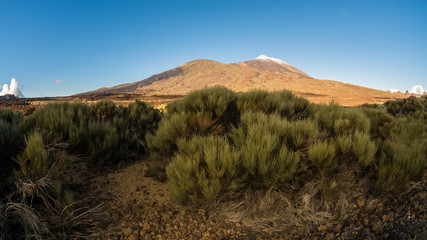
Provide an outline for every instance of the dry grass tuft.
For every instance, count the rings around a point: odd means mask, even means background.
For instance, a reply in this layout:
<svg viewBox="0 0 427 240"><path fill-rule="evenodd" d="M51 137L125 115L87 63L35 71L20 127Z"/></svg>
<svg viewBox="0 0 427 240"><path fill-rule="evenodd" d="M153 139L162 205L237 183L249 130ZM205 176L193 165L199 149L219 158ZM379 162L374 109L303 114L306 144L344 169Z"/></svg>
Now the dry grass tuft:
<svg viewBox="0 0 427 240"><path fill-rule="evenodd" d="M26 239L44 239L43 236L50 234L50 232L46 222L42 221L37 211L24 203L19 203L9 202L5 204L5 209L4 214L5 212L4 220L10 223L18 223L23 228Z"/></svg>
<svg viewBox="0 0 427 240"><path fill-rule="evenodd" d="M56 200L52 197L52 193L55 192L55 188L49 175L47 175L39 179L34 182L29 179L22 180L18 178L15 183L16 189L15 195L20 196L19 198L22 204L29 198L29 206L32 206L32 203L35 196L41 199L46 209L50 214L54 214L56 212L56 206L55 202Z"/></svg>
<svg viewBox="0 0 427 240"><path fill-rule="evenodd" d="M63 234L68 237L81 239L85 238L87 239L92 237L89 236L93 233L97 232L100 221L102 217L102 203L93 208L89 207L90 199L85 199L83 200L74 202L63 209L60 214L60 223L62 230Z"/></svg>
<svg viewBox="0 0 427 240"><path fill-rule="evenodd" d="M326 196L321 192L325 184L319 178L306 183L305 185L299 188L296 184L285 189L271 188L266 191L259 190L255 191L248 189L243 195L243 199L239 201L223 201L223 203L219 203L213 208L218 211L220 216L231 222L240 222L247 227L260 227L274 231L281 231L292 228L301 227L307 232L313 231L320 225L331 226L348 218L356 213L358 200L362 200L366 203L362 206L368 209L372 209L376 207L378 200L368 195L367 179L363 179L355 184L348 190L338 192L333 198Z"/></svg>

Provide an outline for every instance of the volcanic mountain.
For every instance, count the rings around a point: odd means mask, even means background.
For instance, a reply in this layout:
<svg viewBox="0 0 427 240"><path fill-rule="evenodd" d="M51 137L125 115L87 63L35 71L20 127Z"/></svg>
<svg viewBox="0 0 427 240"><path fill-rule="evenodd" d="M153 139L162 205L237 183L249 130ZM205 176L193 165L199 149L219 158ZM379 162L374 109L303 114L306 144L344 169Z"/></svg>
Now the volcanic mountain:
<svg viewBox="0 0 427 240"><path fill-rule="evenodd" d="M93 91L76 95L78 96L104 94L123 94L127 93L131 94L154 95L185 95L194 90L206 87L221 85L237 92L243 92L254 89L261 89L270 91L289 90L300 96L304 96L313 102L320 103L327 103L332 100L343 105L359 105L365 103L373 103L382 102L396 97L396 95L382 91L335 81L314 79L307 74L296 68L281 60L262 55L255 59L235 64L226 64L215 61L202 59L189 62L175 68L134 83L123 84L108 88L103 88Z"/></svg>

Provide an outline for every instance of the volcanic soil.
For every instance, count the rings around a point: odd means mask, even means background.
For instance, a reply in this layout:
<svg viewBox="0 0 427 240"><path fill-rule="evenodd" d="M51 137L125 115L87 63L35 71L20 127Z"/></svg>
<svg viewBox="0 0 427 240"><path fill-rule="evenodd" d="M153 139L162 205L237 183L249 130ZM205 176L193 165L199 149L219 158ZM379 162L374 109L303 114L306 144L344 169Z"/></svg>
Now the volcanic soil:
<svg viewBox="0 0 427 240"><path fill-rule="evenodd" d="M262 226L249 226L245 221L233 222L219 215L211 208L205 206L183 206L174 202L169 195L166 183L148 177L145 173L149 167L157 166L155 162L143 157L143 159L124 164L115 170L109 170L90 177L87 183L82 189L82 197L91 197L93 207L101 204L103 215L98 231L93 233L90 237L96 239L427 239L427 171L425 171L422 180L412 184L408 191L400 195L375 202L375 206L368 207L363 200L351 204L353 215L344 222L333 224L320 225L308 232L301 227L289 228L282 228L275 223L271 223L274 228L266 228Z"/></svg>

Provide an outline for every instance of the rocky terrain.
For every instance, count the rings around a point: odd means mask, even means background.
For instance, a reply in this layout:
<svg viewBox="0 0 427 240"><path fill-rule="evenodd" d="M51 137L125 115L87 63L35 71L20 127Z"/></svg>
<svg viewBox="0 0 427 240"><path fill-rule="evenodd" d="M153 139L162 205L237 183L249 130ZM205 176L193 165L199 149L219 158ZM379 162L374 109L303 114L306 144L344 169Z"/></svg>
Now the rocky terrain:
<svg viewBox="0 0 427 240"><path fill-rule="evenodd" d="M158 107L172 101L184 97L179 95L151 96L143 96L135 94L97 94L93 95L87 95L83 97L78 97L74 96L70 97L55 97L33 98L26 98L6 99L0 100L0 108L8 108L14 111L24 113L30 113L37 109L46 105L46 104L61 101L66 101L70 102L77 101L84 102L90 104L96 103L100 100L106 99L114 101L117 105L121 105L126 106L130 103L135 101L137 99L149 103L154 106Z"/></svg>
<svg viewBox="0 0 427 240"><path fill-rule="evenodd" d="M94 199L92 203L94 206L102 203L104 217L98 232L93 233L91 237L99 239L256 239L427 239L427 172L424 172L423 180L412 184L411 188L402 195L383 199L369 203L371 207L362 199L350 204L353 215L345 222L329 225L320 225L312 231L305 231L303 227L287 229L277 226L273 228L257 227L250 227L245 221L233 222L219 216L214 211L202 206L182 206L172 201L169 195L166 184L145 175L145 170L154 163L144 159L129 164L107 174L101 174L90 179L84 192ZM276 225L273 221L272 226Z"/></svg>

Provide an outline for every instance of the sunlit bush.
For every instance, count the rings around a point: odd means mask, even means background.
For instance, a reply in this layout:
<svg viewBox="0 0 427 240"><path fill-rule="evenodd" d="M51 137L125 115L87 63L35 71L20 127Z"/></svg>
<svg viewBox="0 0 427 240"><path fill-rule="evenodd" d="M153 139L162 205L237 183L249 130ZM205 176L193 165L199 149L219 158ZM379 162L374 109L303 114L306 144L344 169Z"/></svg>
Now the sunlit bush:
<svg viewBox="0 0 427 240"><path fill-rule="evenodd" d="M260 90L253 90L248 92L242 93L238 95L237 105L237 109L241 112L251 111L254 112L262 112L267 114L276 113L285 118L292 120L297 120L306 118L309 114L309 108L310 104L306 99L296 96L289 91L274 92L270 93L266 91Z"/></svg>
<svg viewBox="0 0 427 240"><path fill-rule="evenodd" d="M183 139L178 142L180 151L176 154L167 168L168 184L172 197L177 201L183 203L190 201L197 202L202 198L213 199L217 197L219 193L228 190L235 190L239 185L239 164L240 158L239 153L232 150L229 145L226 139L220 137L211 136L207 137L195 137L188 141Z"/></svg>
<svg viewBox="0 0 427 240"><path fill-rule="evenodd" d="M334 104L328 105L319 105L313 106L312 119L317 122L320 127L322 131L331 136L344 135L352 134L356 131L364 132L368 132L370 129L370 124L369 120L365 115L361 109L355 108L345 108Z"/></svg>
<svg viewBox="0 0 427 240"><path fill-rule="evenodd" d="M276 114L268 116L262 113L255 113L249 112L243 114L240 126L233 131L232 138L234 147L241 152L241 167L244 172L246 185L257 188L261 187L266 188L292 179L299 169L299 155L288 145L293 142L291 141L301 135L300 139L305 139L305 134L297 131L291 131L294 125ZM288 135L295 134L295 136Z"/></svg>
<svg viewBox="0 0 427 240"><path fill-rule="evenodd" d="M158 124L161 119L161 115L159 111L153 108L150 104L137 100L134 102L129 104L128 107L129 114L128 118L133 131L137 134L139 139L143 140L146 133L154 131L157 127Z"/></svg>
<svg viewBox="0 0 427 240"><path fill-rule="evenodd" d="M210 88L194 92L182 100L168 104L168 114L160 123L157 132L146 136L150 150L171 157L167 171L168 181L173 198L180 202L197 202L204 198L211 199L222 198L238 190L251 189L266 189L286 185L287 181L307 181L307 179L317 179L321 185L321 193L329 198L336 196L342 191L347 191L359 181L368 179L378 183L367 186L374 192L395 192L404 189L411 180L419 179L420 173L426 168L427 142L427 134L424 116L423 99L412 99L402 105L405 112L411 115L407 118L400 114L398 119L387 113L385 106L365 106L361 108L342 107L335 104L323 105L310 105L305 99L299 98L286 91L269 93L265 91L256 90L236 95L225 88ZM345 176L350 179L337 181ZM234 166L232 173L230 168L225 166Z"/></svg>
<svg viewBox="0 0 427 240"><path fill-rule="evenodd" d="M171 103L167 105L167 115L159 125L159 128L155 134L148 134L146 137L148 146L152 151L170 156L177 150L176 145L177 141L182 138L188 139L194 136L222 135L228 132L238 121L239 114L236 110L236 97L233 92L223 87L213 87L195 91L191 93L183 99Z"/></svg>

